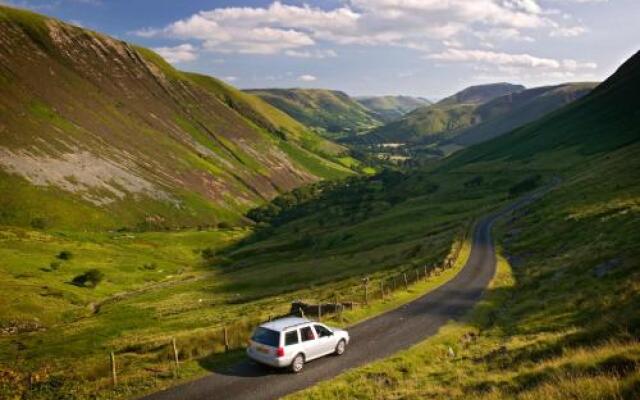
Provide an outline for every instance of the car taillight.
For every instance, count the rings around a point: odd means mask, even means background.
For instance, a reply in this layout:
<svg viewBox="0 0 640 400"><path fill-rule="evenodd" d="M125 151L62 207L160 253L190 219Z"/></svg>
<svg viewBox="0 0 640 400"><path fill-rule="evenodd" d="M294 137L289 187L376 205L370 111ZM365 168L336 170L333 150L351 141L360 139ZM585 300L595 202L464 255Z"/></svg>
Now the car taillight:
<svg viewBox="0 0 640 400"><path fill-rule="evenodd" d="M283 357L285 353L283 347L279 347L276 352L277 357Z"/></svg>

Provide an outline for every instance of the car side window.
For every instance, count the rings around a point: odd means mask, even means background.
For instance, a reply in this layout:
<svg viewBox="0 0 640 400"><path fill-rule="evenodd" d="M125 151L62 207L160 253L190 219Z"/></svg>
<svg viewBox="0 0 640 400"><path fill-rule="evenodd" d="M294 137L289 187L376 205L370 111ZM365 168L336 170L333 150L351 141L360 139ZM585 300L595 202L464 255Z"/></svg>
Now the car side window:
<svg viewBox="0 0 640 400"><path fill-rule="evenodd" d="M287 332L285 335L285 346L294 345L299 343L298 331L294 329L294 331Z"/></svg>
<svg viewBox="0 0 640 400"><path fill-rule="evenodd" d="M300 329L301 337L303 342L316 339L315 338L315 336L311 327L309 325L308 327L304 327Z"/></svg>
<svg viewBox="0 0 640 400"><path fill-rule="evenodd" d="M329 330L325 327L321 325L314 325L314 327L319 337L326 337L331 336L331 331Z"/></svg>

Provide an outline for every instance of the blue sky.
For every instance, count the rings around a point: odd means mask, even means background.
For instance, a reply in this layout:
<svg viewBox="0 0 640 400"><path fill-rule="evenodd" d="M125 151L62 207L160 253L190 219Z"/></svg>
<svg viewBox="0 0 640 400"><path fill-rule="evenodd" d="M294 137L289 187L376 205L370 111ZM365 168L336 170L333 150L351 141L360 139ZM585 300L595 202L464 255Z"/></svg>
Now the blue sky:
<svg viewBox="0 0 640 400"><path fill-rule="evenodd" d="M148 0L0 0L0 2L27 8L155 49L178 68L217 76L243 88L270 87L317 87L339 89L355 95L404 94L439 98L472 84L506 81L532 86L572 81L602 80L612 73L619 64L639 49L640 27L640 0L332 0L315 1L205 0L196 1Z"/></svg>

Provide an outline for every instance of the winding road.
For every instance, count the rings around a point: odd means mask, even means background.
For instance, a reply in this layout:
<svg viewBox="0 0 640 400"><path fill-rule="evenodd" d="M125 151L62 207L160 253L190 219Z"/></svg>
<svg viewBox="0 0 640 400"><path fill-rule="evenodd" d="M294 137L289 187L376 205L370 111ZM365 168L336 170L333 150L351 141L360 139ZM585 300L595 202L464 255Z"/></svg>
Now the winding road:
<svg viewBox="0 0 640 400"><path fill-rule="evenodd" d="M449 320L459 318L477 302L495 274L496 258L491 236L491 228L496 219L531 202L546 193L546 189L529 195L481 219L475 227L471 254L463 269L452 279L438 288L403 306L360 323L350 328L351 342L345 354L339 357L330 356L308 363L301 374L293 374L264 367L247 360L194 381L145 396L143 400L209 400L216 399L243 400L247 399L256 400L276 399L335 376L346 370L389 356L400 350L405 349L433 335Z"/></svg>

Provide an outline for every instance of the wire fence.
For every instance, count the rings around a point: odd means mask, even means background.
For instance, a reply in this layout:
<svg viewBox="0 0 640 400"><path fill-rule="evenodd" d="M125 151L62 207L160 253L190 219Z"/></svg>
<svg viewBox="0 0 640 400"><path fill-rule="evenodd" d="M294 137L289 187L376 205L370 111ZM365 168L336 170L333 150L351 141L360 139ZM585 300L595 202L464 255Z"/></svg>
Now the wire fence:
<svg viewBox="0 0 640 400"><path fill-rule="evenodd" d="M409 290L412 285L436 276L455 266L459 259L471 227L470 222L454 243L447 256L439 263L414 266L396 271L392 275L362 277L359 284L342 287L329 296L318 296L314 303L299 301L280 305L273 309L281 309L284 313L265 315L242 316L220 327L202 331L183 337L173 337L167 340L130 344L123 348L112 350L105 354L104 368L100 368L95 384L97 392L110 388L117 391L126 393L126 387L149 387L149 378L151 378L151 387L157 386L159 380L174 379L180 378L181 365L190 360L215 359L223 354L245 348L254 328L264 322L289 315L294 315L312 318L320 321L331 319L335 322L344 323L343 314L350 310L368 306L376 302L392 298L397 292ZM29 392L38 387L39 373L28 373L23 382Z"/></svg>

